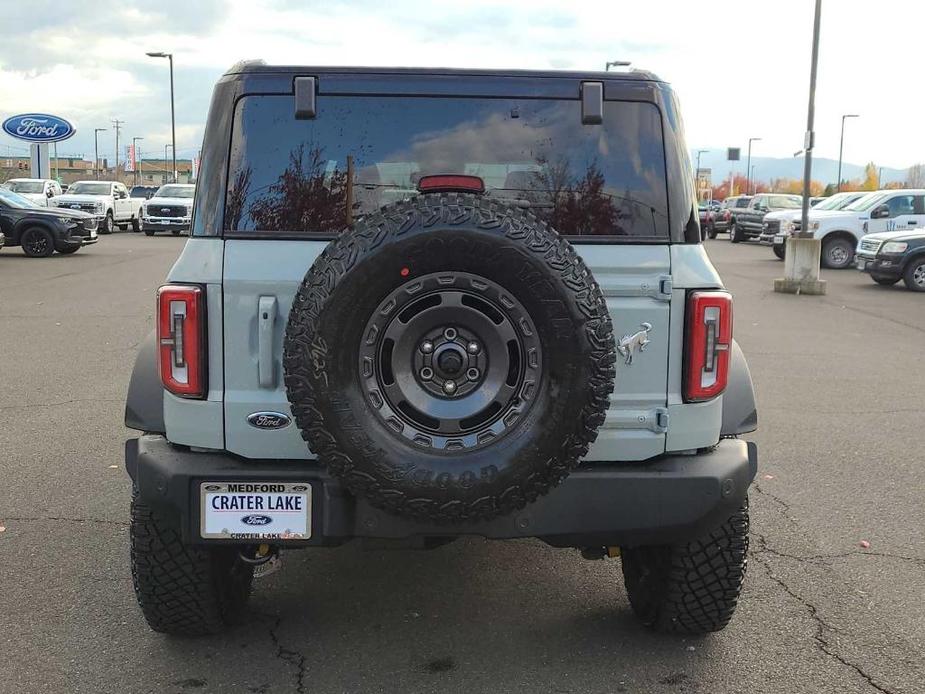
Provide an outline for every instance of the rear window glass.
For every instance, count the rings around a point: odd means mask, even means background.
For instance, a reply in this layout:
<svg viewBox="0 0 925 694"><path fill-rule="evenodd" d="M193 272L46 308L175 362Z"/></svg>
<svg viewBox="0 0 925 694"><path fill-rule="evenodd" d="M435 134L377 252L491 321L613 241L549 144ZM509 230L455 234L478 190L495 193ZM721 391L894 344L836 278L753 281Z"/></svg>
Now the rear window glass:
<svg viewBox="0 0 925 694"><path fill-rule="evenodd" d="M235 112L224 228L242 232L333 233L346 227L348 208L354 221L386 205L415 195L419 177L430 174L468 174L483 178L487 196L527 209L565 235L668 237L665 161L660 114L653 104L630 102L605 102L602 125L581 125L580 102L532 99L342 96L319 96L316 119L296 121L292 96L251 96L240 99ZM352 185L348 185L348 169L353 172Z"/></svg>

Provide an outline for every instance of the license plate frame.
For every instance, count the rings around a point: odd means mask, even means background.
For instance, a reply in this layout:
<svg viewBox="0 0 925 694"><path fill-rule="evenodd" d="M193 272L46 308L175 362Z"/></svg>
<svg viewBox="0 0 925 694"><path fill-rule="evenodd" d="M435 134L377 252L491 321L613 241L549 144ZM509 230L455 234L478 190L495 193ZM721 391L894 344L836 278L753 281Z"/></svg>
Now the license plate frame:
<svg viewBox="0 0 925 694"><path fill-rule="evenodd" d="M776 245L783 245L784 243L784 236L780 234L778 234L773 237L773 244Z"/></svg>
<svg viewBox="0 0 925 694"><path fill-rule="evenodd" d="M199 536L206 540L229 540L249 542L268 542L305 541L312 537L313 486L308 482L244 481L204 481L199 484L200 509Z"/></svg>

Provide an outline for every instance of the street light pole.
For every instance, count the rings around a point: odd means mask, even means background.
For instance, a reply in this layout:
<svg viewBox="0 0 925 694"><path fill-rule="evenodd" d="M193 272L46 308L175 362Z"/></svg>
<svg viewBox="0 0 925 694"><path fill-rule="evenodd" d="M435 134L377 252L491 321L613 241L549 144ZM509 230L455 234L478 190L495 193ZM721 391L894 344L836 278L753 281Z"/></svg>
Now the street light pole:
<svg viewBox="0 0 925 694"><path fill-rule="evenodd" d="M94 171L96 180L99 180L99 166L98 143L98 133L108 129L102 128L95 128L94 131L95 150Z"/></svg>
<svg viewBox="0 0 925 694"><path fill-rule="evenodd" d="M144 139L143 137L132 137L132 145L134 157L133 168L133 184L136 185L138 184L139 154L139 151L137 146L137 142Z"/></svg>
<svg viewBox="0 0 925 694"><path fill-rule="evenodd" d="M174 77L173 76L173 54L162 52L147 52L146 55L150 57L163 58L168 58L169 62L170 86L171 114L172 146L172 182L176 183L177 177L176 152L175 119ZM165 166L166 164L166 154L165 156Z"/></svg>
<svg viewBox="0 0 925 694"><path fill-rule="evenodd" d="M622 61L616 60L618 61L609 61L605 63L605 72L609 71L610 67L627 67L632 63L629 61Z"/></svg>
<svg viewBox="0 0 925 694"><path fill-rule="evenodd" d="M841 116L841 124L840 145L839 154L838 169L837 192L841 192L841 178L842 168L843 148L844 136L845 120L848 118L856 118L860 116L857 114L845 114Z"/></svg>
<svg viewBox="0 0 925 694"><path fill-rule="evenodd" d="M750 169L750 174L749 179L750 183L753 187L753 191L749 194L757 194L757 182L754 176L754 172L756 168L756 165L751 165L749 171Z"/></svg>
<svg viewBox="0 0 925 694"><path fill-rule="evenodd" d="M746 194L748 194L751 189L751 179L750 174L751 168L750 159L751 161L752 142L761 140L761 137L754 137L748 139L748 150L746 172L747 177L746 188Z"/></svg>

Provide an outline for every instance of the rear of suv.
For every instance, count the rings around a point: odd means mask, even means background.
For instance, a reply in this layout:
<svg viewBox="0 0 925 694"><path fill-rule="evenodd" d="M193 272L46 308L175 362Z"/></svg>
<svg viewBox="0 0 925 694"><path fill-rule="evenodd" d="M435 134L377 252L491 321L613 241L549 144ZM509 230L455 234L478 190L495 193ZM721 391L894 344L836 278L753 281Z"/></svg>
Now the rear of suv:
<svg viewBox="0 0 925 694"><path fill-rule="evenodd" d="M756 428L757 414L748 366L732 335L732 300L704 251L678 105L671 88L650 74L283 67L239 64L218 82L211 102L189 240L158 294L157 327L140 351L129 389L125 423L144 433L126 443L126 467L133 481L131 537L134 586L143 613L154 630L178 634L215 633L241 613L254 577L285 550L337 546L357 538L425 549L468 534L497 539L538 538L554 546L578 548L587 559L620 555L630 604L645 624L665 630L696 633L722 629L733 615L745 572L748 537L747 490L757 470L757 447L737 437Z"/></svg>

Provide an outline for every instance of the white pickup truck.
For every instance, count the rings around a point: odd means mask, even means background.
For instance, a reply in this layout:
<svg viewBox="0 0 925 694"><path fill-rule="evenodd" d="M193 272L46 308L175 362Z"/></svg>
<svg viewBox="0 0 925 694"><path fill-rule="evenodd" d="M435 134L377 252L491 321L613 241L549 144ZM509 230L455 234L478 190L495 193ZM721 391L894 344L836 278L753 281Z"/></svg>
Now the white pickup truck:
<svg viewBox="0 0 925 694"><path fill-rule="evenodd" d="M60 185L57 181L49 179L17 178L8 180L3 186L8 189L26 198L31 200L40 206L54 207L53 198L62 194L62 189Z"/></svg>
<svg viewBox="0 0 925 694"><path fill-rule="evenodd" d="M105 181L79 181L70 185L66 194L53 198L53 204L59 208L78 209L101 217L100 233L109 234L113 232L116 226L124 230L130 225L137 233L141 228L140 223L144 198L131 198L125 185L119 182Z"/></svg>
<svg viewBox="0 0 925 694"><path fill-rule="evenodd" d="M811 210L808 217L809 229L814 237L822 241L822 267L841 269L853 266L856 246L866 234L909 229L925 226L925 189L893 189L870 192L840 210ZM787 224L790 234L800 230L801 222L798 218ZM776 235L782 237L779 241L775 238L772 243L782 246L784 233L782 228Z"/></svg>

